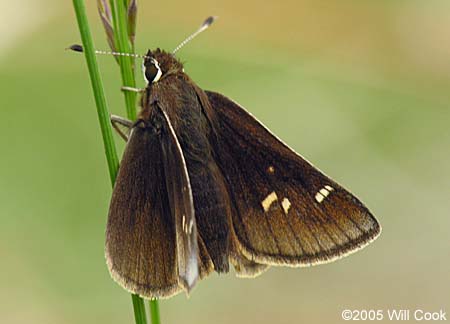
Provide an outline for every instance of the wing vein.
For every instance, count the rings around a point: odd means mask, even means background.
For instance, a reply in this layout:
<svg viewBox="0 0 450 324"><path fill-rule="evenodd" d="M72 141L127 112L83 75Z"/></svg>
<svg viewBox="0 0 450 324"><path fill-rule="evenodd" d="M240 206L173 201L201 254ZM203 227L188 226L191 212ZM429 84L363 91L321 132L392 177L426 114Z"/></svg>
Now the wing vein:
<svg viewBox="0 0 450 324"><path fill-rule="evenodd" d="M334 239L326 225L327 225L327 221L325 220L329 217L319 208L317 208L317 207L313 201L312 200L310 205L312 205L314 210L316 211L317 215L319 215L322 227L325 233L330 239L333 243L334 243L335 247L339 247L341 244ZM334 221L335 220L331 221L334 222Z"/></svg>
<svg viewBox="0 0 450 324"><path fill-rule="evenodd" d="M312 230L310 224L309 226L308 222L304 222L305 226L309 228L308 229L312 236L315 240L319 248L323 249L321 250L326 250L326 249L322 244L316 235L316 232ZM297 215L301 220L301 217L298 211L296 210ZM322 251L319 251L315 254L318 254Z"/></svg>

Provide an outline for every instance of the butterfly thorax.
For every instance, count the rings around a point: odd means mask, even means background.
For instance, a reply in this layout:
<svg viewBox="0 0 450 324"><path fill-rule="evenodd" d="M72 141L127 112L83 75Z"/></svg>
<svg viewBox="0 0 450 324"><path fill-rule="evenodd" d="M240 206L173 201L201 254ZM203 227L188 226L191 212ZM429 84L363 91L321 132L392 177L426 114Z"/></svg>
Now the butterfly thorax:
<svg viewBox="0 0 450 324"><path fill-rule="evenodd" d="M166 114L182 146L187 159L191 158L192 160L203 161L211 155L210 148L209 137L211 129L205 110L209 108L209 103L203 90L199 88L189 76L183 72L183 64L170 53L157 49L158 50L148 52L144 65L144 71L147 81L149 81L141 99L141 110L137 118L151 128L155 126L162 110Z"/></svg>

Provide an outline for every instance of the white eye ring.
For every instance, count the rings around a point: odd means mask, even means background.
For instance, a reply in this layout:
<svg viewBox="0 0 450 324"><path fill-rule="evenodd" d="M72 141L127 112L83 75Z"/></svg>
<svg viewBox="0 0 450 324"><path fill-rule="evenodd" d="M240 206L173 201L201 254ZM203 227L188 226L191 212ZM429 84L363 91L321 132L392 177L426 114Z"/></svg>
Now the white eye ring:
<svg viewBox="0 0 450 324"><path fill-rule="evenodd" d="M143 61L142 66L142 72L145 80L148 85L149 82L146 77L146 73L145 73L146 71L145 64Z"/></svg>
<svg viewBox="0 0 450 324"><path fill-rule="evenodd" d="M158 71L155 77L152 82L153 83L157 82L161 77L162 76L162 72L158 61L154 59L152 59L153 64L154 64Z"/></svg>
<svg viewBox="0 0 450 324"><path fill-rule="evenodd" d="M158 61L152 58L151 57L151 62L157 69L157 73L156 75L151 82L154 83L158 81L161 77L162 76L162 72ZM147 78L146 75L146 68L144 63L143 62L142 67L143 74L147 84L151 83L150 82Z"/></svg>

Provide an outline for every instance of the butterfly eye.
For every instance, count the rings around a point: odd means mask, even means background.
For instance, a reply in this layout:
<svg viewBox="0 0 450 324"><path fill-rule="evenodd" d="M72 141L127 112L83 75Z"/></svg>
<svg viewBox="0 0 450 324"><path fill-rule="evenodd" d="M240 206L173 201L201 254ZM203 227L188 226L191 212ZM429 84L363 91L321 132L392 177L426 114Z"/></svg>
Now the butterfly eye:
<svg viewBox="0 0 450 324"><path fill-rule="evenodd" d="M148 83L152 83L156 82L161 78L162 74L159 64L156 60L152 59L150 62L144 65L144 76Z"/></svg>

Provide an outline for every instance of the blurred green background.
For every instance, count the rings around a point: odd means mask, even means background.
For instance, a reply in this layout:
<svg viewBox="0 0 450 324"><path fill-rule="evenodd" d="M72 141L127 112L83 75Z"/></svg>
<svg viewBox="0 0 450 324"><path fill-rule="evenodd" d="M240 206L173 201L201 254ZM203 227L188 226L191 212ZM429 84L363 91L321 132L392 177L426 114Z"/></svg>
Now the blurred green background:
<svg viewBox="0 0 450 324"><path fill-rule="evenodd" d="M450 311L450 109L450 2L446 0L336 1L293 0L247 1L162 1L140 0L138 16L137 51L143 53L149 48L172 49L210 14L221 16L216 24L179 53L188 73L202 88L218 91L241 103L295 149L336 180L356 193L372 210L383 226L382 236L366 249L334 263L305 269L273 268L255 280L237 279L233 274L211 277L197 286L190 298L182 294L160 303L163 323L340 323L342 309L391 309L396 308ZM110 279L103 256L104 229L111 190L92 93L83 56L63 51L66 46L80 41L71 1L21 0L0 3L0 86L1 90L0 165L0 323L134 323L130 296ZM125 116L118 68L111 57L98 57L111 112ZM107 50L105 37L96 12L95 1L89 1L88 6L96 47Z"/></svg>

